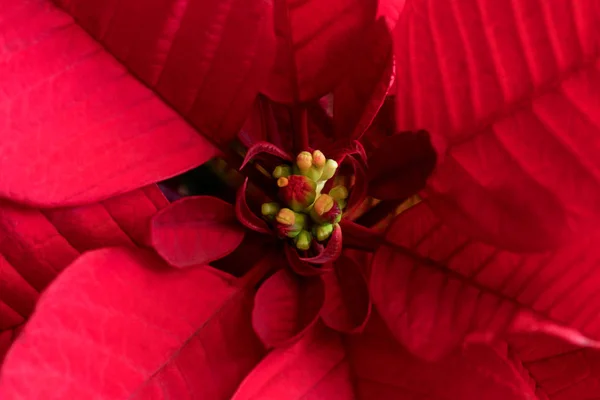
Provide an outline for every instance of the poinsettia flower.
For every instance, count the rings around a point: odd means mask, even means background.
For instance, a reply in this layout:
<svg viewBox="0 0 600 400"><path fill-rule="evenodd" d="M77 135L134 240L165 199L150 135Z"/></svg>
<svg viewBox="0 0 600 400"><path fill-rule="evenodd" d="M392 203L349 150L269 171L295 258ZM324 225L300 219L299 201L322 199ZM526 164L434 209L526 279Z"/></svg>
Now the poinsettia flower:
<svg viewBox="0 0 600 400"><path fill-rule="evenodd" d="M263 398L304 399L447 398L447 394L460 399L563 399L582 400L596 394L595 382L599 355L542 334L519 334L494 347L471 344L445 361L427 363L415 358L397 343L375 314L362 335L341 335L318 324L292 347L276 349L267 353L252 329L251 308L255 275L238 279L207 266L178 269L171 268L151 252L122 248L90 252L80 258L52 283L42 296L37 310L10 352L0 376L0 395L1 399L127 398L236 399Z"/></svg>
<svg viewBox="0 0 600 400"><path fill-rule="evenodd" d="M239 188L235 206L213 197L203 196L185 198L170 205L155 216L152 223L152 243L158 253L172 265L179 268L205 264L223 258L237 249L245 238L243 226L266 236L264 240L270 243L267 253L253 268L254 273L269 276L261 285L256 297L253 315L254 327L264 343L270 346L284 346L296 340L321 318L331 327L346 332L360 331L368 319L371 307L366 280L366 262L361 264L357 258L343 255L343 236L344 210L361 202L361 196L352 196L354 186L362 187L357 181L348 188L342 185L334 186L329 180L342 180L336 160L326 158L322 152L301 152L293 162L291 155L269 144L260 143L250 148L243 166L262 153L279 156L274 163L272 186L279 189L277 200L263 203L258 213L253 212L247 201L248 180ZM349 152L339 159L340 167L345 164L344 157L352 157ZM351 164L364 168L355 159ZM359 147L353 151L359 154Z"/></svg>
<svg viewBox="0 0 600 400"><path fill-rule="evenodd" d="M87 251L109 246L147 246L149 238L148 234L149 218L166 205L167 201L155 185L138 190L97 203L84 206L53 209L35 209L17 205L6 201L0 202L0 231L2 235L0 246L0 366L5 354L33 311L40 293L51 283L53 279L81 254Z"/></svg>

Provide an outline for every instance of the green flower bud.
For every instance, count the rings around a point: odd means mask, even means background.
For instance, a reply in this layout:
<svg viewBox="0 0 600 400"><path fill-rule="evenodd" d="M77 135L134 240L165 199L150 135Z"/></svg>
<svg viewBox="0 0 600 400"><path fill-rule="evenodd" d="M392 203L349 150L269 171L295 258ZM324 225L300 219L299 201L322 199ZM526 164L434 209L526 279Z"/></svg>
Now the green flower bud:
<svg viewBox="0 0 600 400"><path fill-rule="evenodd" d="M312 236L311 233L305 230L302 230L295 239L295 242L297 249L305 251L309 249L310 249L311 244L312 240Z"/></svg>
<svg viewBox="0 0 600 400"><path fill-rule="evenodd" d="M328 159L325 164L321 177L321 180L327 180L332 178L335 174L338 167L338 163L334 160L332 159Z"/></svg>
<svg viewBox="0 0 600 400"><path fill-rule="evenodd" d="M278 203L274 202L269 202L271 203L263 203L261 206L261 212L263 216L272 216L276 215L279 211L280 210L280 206Z"/></svg>
<svg viewBox="0 0 600 400"><path fill-rule="evenodd" d="M301 171L307 171L310 167L311 169L313 159L312 155L308 152L306 151L302 151L304 152L299 153L296 160L296 164L300 170Z"/></svg>
<svg viewBox="0 0 600 400"><path fill-rule="evenodd" d="M329 238L333 232L334 226L333 224L323 224L321 225L315 225L313 228L313 234L316 238L319 241L323 241Z"/></svg>
<svg viewBox="0 0 600 400"><path fill-rule="evenodd" d="M292 169L290 166L286 165L278 165L274 170L272 176L275 178L279 178L283 177L285 178L289 177L292 173Z"/></svg>
<svg viewBox="0 0 600 400"><path fill-rule="evenodd" d="M330 190L329 195L335 199L339 201L348 198L349 193L347 188L345 186L339 185L340 186L336 186Z"/></svg>

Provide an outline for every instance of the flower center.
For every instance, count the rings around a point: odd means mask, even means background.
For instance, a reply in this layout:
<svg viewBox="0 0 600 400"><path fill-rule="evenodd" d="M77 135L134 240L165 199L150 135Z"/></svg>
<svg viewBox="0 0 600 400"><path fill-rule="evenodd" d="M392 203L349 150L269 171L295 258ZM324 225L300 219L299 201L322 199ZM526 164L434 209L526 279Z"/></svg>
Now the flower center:
<svg viewBox="0 0 600 400"><path fill-rule="evenodd" d="M331 159L327 159L321 151L317 150L311 153L304 151L299 153L294 164L290 165L285 164L277 166L271 175L277 180L280 202L263 203L261 210L262 214L272 225L280 238L286 238L291 239L299 250L309 250L314 241L323 242L329 239L336 225L340 222L348 194L347 188L341 185L333 187L326 193L322 193L329 180L333 178L338 167L337 161Z"/></svg>

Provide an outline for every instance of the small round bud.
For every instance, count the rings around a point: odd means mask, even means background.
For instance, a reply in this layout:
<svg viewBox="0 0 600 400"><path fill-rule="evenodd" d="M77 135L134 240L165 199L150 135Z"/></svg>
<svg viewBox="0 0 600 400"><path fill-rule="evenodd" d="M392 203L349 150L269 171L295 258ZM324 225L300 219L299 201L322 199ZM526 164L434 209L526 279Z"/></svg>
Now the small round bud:
<svg viewBox="0 0 600 400"><path fill-rule="evenodd" d="M287 208L282 208L278 213L276 217L276 221L281 224L284 225L288 225L286 226L293 225L295 222L295 214L292 210Z"/></svg>
<svg viewBox="0 0 600 400"><path fill-rule="evenodd" d="M299 153L296 160L296 163L300 171L307 171L312 165L312 160L313 162L312 156L309 152L305 151L304 151L300 153Z"/></svg>
<svg viewBox="0 0 600 400"><path fill-rule="evenodd" d="M315 150L312 155L313 161L313 163L316 167L321 168L325 166L326 162L326 158L323 153L319 150Z"/></svg>
<svg viewBox="0 0 600 400"><path fill-rule="evenodd" d="M297 249L305 251L309 249L311 245L312 240L312 236L311 233L305 230L303 230L295 237L295 242Z"/></svg>
<svg viewBox="0 0 600 400"><path fill-rule="evenodd" d="M325 194L321 194L317 199L314 204L313 208L317 215L321 216L323 215L327 212L331 210L335 202L334 198L329 195Z"/></svg>
<svg viewBox="0 0 600 400"><path fill-rule="evenodd" d="M328 159L325 164L321 178L321 180L327 180L333 177L335 174L338 167L338 163L334 160L332 159Z"/></svg>
<svg viewBox="0 0 600 400"><path fill-rule="evenodd" d="M288 178L284 177L279 177L277 181L277 186L281 188L286 187L289 183L289 182Z"/></svg>
<svg viewBox="0 0 600 400"><path fill-rule="evenodd" d="M280 208L279 204L275 202L271 202L269 203L263 203L261 206L261 212L263 216L271 216L275 215L279 212Z"/></svg>
<svg viewBox="0 0 600 400"><path fill-rule="evenodd" d="M278 165L274 170L272 176L275 178L287 177L286 178L292 174L292 170L290 166L288 165Z"/></svg>
<svg viewBox="0 0 600 400"><path fill-rule="evenodd" d="M313 233L314 235L318 241L323 241L329 238L330 237L332 233L334 228L333 224L324 224L320 225L315 225L313 228Z"/></svg>
<svg viewBox="0 0 600 400"><path fill-rule="evenodd" d="M349 193L347 188L345 186L339 185L331 189L329 193L330 196L339 201L348 198Z"/></svg>

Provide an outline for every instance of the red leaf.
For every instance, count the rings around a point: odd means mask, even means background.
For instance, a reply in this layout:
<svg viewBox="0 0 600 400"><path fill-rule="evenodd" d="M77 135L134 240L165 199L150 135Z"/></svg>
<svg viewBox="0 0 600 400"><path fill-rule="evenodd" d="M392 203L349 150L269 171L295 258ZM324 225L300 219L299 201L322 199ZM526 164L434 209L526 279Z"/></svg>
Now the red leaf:
<svg viewBox="0 0 600 400"><path fill-rule="evenodd" d="M405 199L423 189L429 176L435 168L437 157L435 150L430 141L429 134L424 131L418 131L399 134L385 138L379 145L378 149L371 155L369 166L369 194L376 198L384 200L396 200Z"/></svg>
<svg viewBox="0 0 600 400"><path fill-rule="evenodd" d="M302 399L330 399L335 400L354 399L351 376L348 363L342 341L336 334L325 329L318 329L314 332L306 335L295 344L289 348L273 350L248 376L242 383L232 400L269 399L285 399L289 400Z"/></svg>
<svg viewBox="0 0 600 400"><path fill-rule="evenodd" d="M257 232L267 234L271 233L271 230L265 221L258 217L249 207L247 203L245 194L246 194L248 179L247 177L242 185L238 190L236 196L235 210L236 216L239 222L248 228Z"/></svg>
<svg viewBox="0 0 600 400"><path fill-rule="evenodd" d="M44 294L33 317L7 357L0 382L0 397L5 400L27 398L59 399L70 398L157 398L161 397L226 399L230 397L239 382L262 356L264 350L252 331L249 318L251 298L220 274L201 268L178 270L168 268L162 261L150 253L113 249L88 253L80 258L64 272Z"/></svg>
<svg viewBox="0 0 600 400"><path fill-rule="evenodd" d="M166 99L178 112L184 116L203 134L223 144L235 137L251 109L253 102L273 63L275 44L272 21L272 2L259 0L209 0L182 3L175 0L154 0L151 7L141 7L137 0L122 0L117 3L89 2L85 0L61 0L66 9L98 40L118 59L146 84Z"/></svg>
<svg viewBox="0 0 600 400"><path fill-rule="evenodd" d="M362 39L357 51L358 55L351 65L348 73L334 91L334 108L333 113L335 132L337 138L347 137L358 139L370 126L383 103L392 83L393 61L392 43L391 36L385 21L381 19L371 26Z"/></svg>
<svg viewBox="0 0 600 400"><path fill-rule="evenodd" d="M134 78L64 12L58 10L51 2L38 0L25 2L0 0L3 18L0 22L1 59L0 72L3 82L0 97L0 131L3 144L0 148L0 196L36 205L53 206L97 201L180 173L204 162L215 154L215 149L157 96Z"/></svg>
<svg viewBox="0 0 600 400"><path fill-rule="evenodd" d="M335 261L333 270L321 276L325 284L325 301L321 316L325 323L330 327L336 330L347 333L361 332L368 320L371 310L371 302L366 278L361 268L353 259L343 256Z"/></svg>
<svg viewBox="0 0 600 400"><path fill-rule="evenodd" d="M545 334L536 333L534 334L526 334L512 335L507 340L505 351L525 380L531 382L536 389L537 398L542 399L571 400L582 400L597 397L600 393L600 387L598 377L600 373L600 352L596 350L577 346Z"/></svg>
<svg viewBox="0 0 600 400"><path fill-rule="evenodd" d="M507 355L488 346L472 345L446 359L433 363L416 359L394 340L376 318L373 318L362 335L350 335L346 339L347 354L352 366L352 372L356 378L355 384L356 398L363 399L401 399L418 400L422 399L499 400L534 400L534 387L530 382L524 381L514 368L512 361Z"/></svg>
<svg viewBox="0 0 600 400"><path fill-rule="evenodd" d="M371 288L374 303L395 335L414 352L426 358L436 358L451 351L466 339L489 340L507 332L541 330L585 346L596 345L574 331L556 327L562 325L581 331L586 336L596 340L600 339L600 320L596 318L600 300L597 289L600 279L598 267L597 237L588 237L576 246L551 253L524 255L499 250L466 237L445 225L433 214L426 203L420 203L396 217L386 236L387 243L377 251L372 265Z"/></svg>
<svg viewBox="0 0 600 400"><path fill-rule="evenodd" d="M268 154L274 156L283 161L292 161L292 157L290 155L273 144L266 142L259 142L250 148L249 148L240 169L244 168L251 160L260 155L264 154Z"/></svg>
<svg viewBox="0 0 600 400"><path fill-rule="evenodd" d="M287 103L300 102L319 98L332 90L341 77L351 59L354 45L358 41L363 30L374 20L377 1L367 1L342 0L324 3L317 0L300 1L294 0L275 0L274 8L275 30L277 37L275 65L263 93L275 101Z"/></svg>
<svg viewBox="0 0 600 400"><path fill-rule="evenodd" d="M596 0L569 1L549 0L541 7L538 0L520 0L509 6L494 0L440 1L412 0L405 8L396 32L397 92L397 115L399 131L427 130L433 137L447 142L448 150L444 160L430 180L428 189L435 209L453 225L470 234L504 247L519 250L540 250L562 245L597 227L600 214L600 159L598 155L600 148L600 101L597 94L600 90L600 11Z"/></svg>
<svg viewBox="0 0 600 400"><path fill-rule="evenodd" d="M151 230L152 245L161 256L173 266L180 268L206 264L230 254L240 245L244 237L244 229L237 223L233 206L217 198L206 196L195 196L181 199L162 210L152 219Z"/></svg>
<svg viewBox="0 0 600 400"><path fill-rule="evenodd" d="M416 359L394 341L380 323L370 323L366 333L341 337L324 329L315 329L311 335L307 335L291 348L274 350L249 374L236 393L233 400L258 399L365 399L394 399L419 400L423 399L498 400L534 400L534 387L517 372L509 355L504 352L481 346L470 346L461 353L441 362L429 363ZM586 397L577 397L566 400L582 400Z"/></svg>
<svg viewBox="0 0 600 400"><path fill-rule="evenodd" d="M36 210L14 205L6 201L0 202L0 284L0 363L4 352L18 333L18 329L28 318L35 306L39 293L70 263L82 252L106 246L132 246L136 243L142 244L147 236L150 217L156 213L157 209L163 207L166 201L156 186L151 186L95 204L80 207L44 210Z"/></svg>
<svg viewBox="0 0 600 400"><path fill-rule="evenodd" d="M333 261L338 258L341 253L342 249L342 232L340 226L336 225L323 251L317 255L312 257L300 257L300 260L306 262L314 264L324 264Z"/></svg>
<svg viewBox="0 0 600 400"><path fill-rule="evenodd" d="M254 329L263 342L270 347L283 347L293 342L303 335L317 320L324 301L324 287L322 281L318 278L304 278L292 274L285 269L280 269L263 283L256 295L252 318Z"/></svg>
<svg viewBox="0 0 600 400"><path fill-rule="evenodd" d="M284 246L284 250L288 264L292 271L299 275L304 276L313 276L322 274L330 271L332 267L331 263L326 263L326 264L317 266L301 260L296 249L289 245Z"/></svg>

